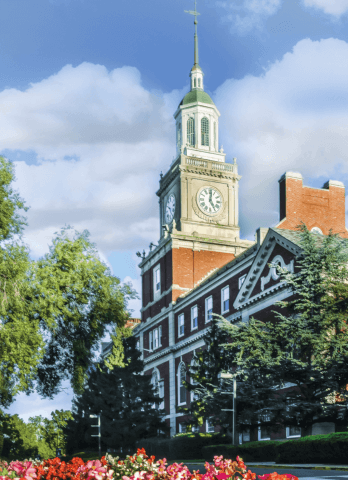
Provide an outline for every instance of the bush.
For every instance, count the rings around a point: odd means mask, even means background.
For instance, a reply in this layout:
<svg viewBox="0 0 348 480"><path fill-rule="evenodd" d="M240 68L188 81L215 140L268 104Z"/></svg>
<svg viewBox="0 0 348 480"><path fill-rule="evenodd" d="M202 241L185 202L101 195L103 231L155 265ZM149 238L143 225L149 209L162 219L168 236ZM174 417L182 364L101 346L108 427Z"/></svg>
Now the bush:
<svg viewBox="0 0 348 480"><path fill-rule="evenodd" d="M179 434L171 438L151 438L142 440L137 443L137 447L144 448L149 455L154 455L158 458L167 458L167 460L187 460L200 459L204 458L203 447L210 445L213 443L225 444L231 441L230 437L222 435L218 433L188 433L184 434Z"/></svg>
<svg viewBox="0 0 348 480"><path fill-rule="evenodd" d="M252 442L236 446L228 445L212 445L203 447L202 451L204 460L212 461L215 455L221 455L225 458L236 458L238 454L245 462L252 461L274 461L277 456L277 448L281 442L277 441L264 441L260 442Z"/></svg>
<svg viewBox="0 0 348 480"><path fill-rule="evenodd" d="M304 437L294 440L289 440L279 445L278 444L276 461L280 462L297 463L334 463L343 464L347 463L348 439L348 432L341 432L322 435L316 435Z"/></svg>

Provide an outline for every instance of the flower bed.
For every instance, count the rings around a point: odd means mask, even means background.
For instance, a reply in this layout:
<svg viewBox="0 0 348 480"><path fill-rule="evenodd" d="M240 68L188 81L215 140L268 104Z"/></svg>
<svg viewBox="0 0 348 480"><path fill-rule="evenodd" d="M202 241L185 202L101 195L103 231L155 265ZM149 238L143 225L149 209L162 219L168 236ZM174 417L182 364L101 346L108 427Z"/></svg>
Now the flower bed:
<svg viewBox="0 0 348 480"><path fill-rule="evenodd" d="M288 474L281 474L273 473L259 476L247 469L242 459L238 456L235 461L218 456L214 456L214 464L205 463L205 473L201 473L197 470L191 473L185 465L176 463L167 466L166 458L155 461L155 456L148 457L144 449L138 449L137 454L131 456L127 456L125 460L119 460L119 456L115 458L108 454L99 460L85 462L80 458L76 457L68 462L62 461L58 458L41 461L26 460L22 462L18 461L6 462L0 461L0 480L98 480L221 480L235 480L239 479L248 480L299 480L295 476Z"/></svg>

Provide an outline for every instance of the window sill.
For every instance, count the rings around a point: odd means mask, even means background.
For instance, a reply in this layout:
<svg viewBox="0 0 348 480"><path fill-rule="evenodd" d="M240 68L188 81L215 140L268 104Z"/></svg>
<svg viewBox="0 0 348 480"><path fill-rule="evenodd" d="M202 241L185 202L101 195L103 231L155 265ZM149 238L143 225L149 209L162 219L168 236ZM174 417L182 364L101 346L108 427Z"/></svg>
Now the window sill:
<svg viewBox="0 0 348 480"><path fill-rule="evenodd" d="M182 402L184 403L178 403L177 406L182 406L187 404L187 402Z"/></svg>
<svg viewBox="0 0 348 480"><path fill-rule="evenodd" d="M223 311L222 310L221 315L228 313L229 313L229 309L225 311Z"/></svg>
<svg viewBox="0 0 348 480"><path fill-rule="evenodd" d="M207 319L206 318L205 323L208 323L212 321L212 319Z"/></svg>
<svg viewBox="0 0 348 480"><path fill-rule="evenodd" d="M285 437L290 439L293 438L301 438L301 435L290 435L292 436L288 435L290 436L287 436Z"/></svg>
<svg viewBox="0 0 348 480"><path fill-rule="evenodd" d="M179 337L177 338L181 338L185 336L185 334L182 334L177 336Z"/></svg>
<svg viewBox="0 0 348 480"><path fill-rule="evenodd" d="M191 327L191 331L198 329L198 326L194 327Z"/></svg>

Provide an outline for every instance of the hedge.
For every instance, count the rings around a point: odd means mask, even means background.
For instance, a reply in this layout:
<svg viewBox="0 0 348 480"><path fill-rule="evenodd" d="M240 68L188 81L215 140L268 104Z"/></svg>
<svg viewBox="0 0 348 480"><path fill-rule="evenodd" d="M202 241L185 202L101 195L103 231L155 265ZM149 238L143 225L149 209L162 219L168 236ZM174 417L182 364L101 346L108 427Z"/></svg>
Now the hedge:
<svg viewBox="0 0 348 480"><path fill-rule="evenodd" d="M205 457L201 449L209 445L218 443L223 445L231 442L230 437L222 435L218 433L195 433L197 434L188 433L184 434L179 434L171 438L151 438L142 440L136 443L138 448L145 448L148 455L154 455L158 458L167 458L167 460L186 460L201 459Z"/></svg>
<svg viewBox="0 0 348 480"><path fill-rule="evenodd" d="M226 458L230 458L235 459L239 455L245 462L252 461L274 461L277 455L277 448L281 442L279 441L264 441L260 442L251 442L237 446L227 445L214 445L203 447L202 451L204 459L211 462L215 455L222 455Z"/></svg>

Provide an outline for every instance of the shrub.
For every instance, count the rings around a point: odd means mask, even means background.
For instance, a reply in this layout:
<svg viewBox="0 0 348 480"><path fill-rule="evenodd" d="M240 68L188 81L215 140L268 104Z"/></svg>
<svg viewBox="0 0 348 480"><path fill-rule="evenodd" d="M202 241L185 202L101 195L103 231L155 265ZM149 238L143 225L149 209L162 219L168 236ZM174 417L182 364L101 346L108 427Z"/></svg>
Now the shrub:
<svg viewBox="0 0 348 480"><path fill-rule="evenodd" d="M277 448L281 442L277 441L264 441L260 442L252 442L236 446L228 445L212 445L203 447L202 451L204 460L212 461L215 455L221 455L227 458L233 458L238 455L243 458L244 461L273 461L277 456Z"/></svg>

